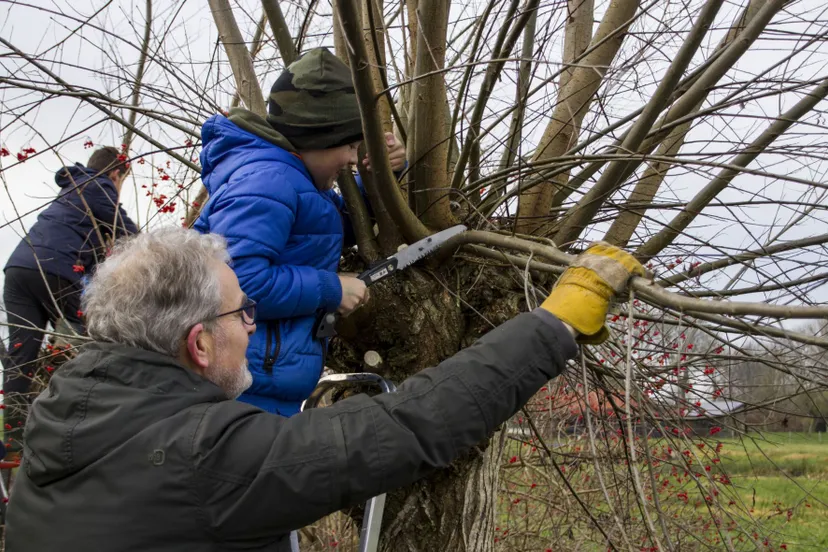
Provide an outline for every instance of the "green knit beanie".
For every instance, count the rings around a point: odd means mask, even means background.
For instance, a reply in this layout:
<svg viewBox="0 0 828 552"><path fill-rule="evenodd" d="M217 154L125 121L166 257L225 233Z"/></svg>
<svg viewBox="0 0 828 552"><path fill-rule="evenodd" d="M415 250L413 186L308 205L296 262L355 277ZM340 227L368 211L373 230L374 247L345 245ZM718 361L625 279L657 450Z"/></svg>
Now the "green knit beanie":
<svg viewBox="0 0 828 552"><path fill-rule="evenodd" d="M328 149L363 140L361 117L349 68L326 48L316 48L309 51L286 68L273 85L269 97L267 122L277 131L290 141L297 150Z"/></svg>

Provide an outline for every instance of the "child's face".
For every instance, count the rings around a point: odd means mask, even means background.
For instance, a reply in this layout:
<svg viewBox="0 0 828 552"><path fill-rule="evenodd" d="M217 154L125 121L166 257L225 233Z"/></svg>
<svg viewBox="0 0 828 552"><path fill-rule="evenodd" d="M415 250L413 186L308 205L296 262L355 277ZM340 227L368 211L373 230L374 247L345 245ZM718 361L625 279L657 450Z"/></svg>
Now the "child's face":
<svg viewBox="0 0 828 552"><path fill-rule="evenodd" d="M303 160L311 175L317 188L323 191L331 189L340 170L357 163L357 154L360 141L351 144L322 150L308 150L300 152Z"/></svg>

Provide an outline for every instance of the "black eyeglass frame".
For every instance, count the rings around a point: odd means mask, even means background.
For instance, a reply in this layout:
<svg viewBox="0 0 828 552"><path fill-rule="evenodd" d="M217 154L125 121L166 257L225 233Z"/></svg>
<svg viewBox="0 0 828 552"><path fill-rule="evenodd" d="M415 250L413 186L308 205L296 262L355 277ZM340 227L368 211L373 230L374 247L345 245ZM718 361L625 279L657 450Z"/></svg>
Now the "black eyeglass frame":
<svg viewBox="0 0 828 552"><path fill-rule="evenodd" d="M240 312L242 313L241 319L245 325L252 326L256 324L256 311L257 303L253 300L248 298L243 306L233 310L219 314L213 318L215 319Z"/></svg>

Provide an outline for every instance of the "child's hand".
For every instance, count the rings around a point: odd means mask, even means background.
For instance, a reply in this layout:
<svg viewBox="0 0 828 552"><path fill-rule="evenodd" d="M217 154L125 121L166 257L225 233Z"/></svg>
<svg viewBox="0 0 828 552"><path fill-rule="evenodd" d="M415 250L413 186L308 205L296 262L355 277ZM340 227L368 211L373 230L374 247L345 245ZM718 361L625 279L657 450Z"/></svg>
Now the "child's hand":
<svg viewBox="0 0 828 552"><path fill-rule="evenodd" d="M406 155L405 148L395 137L392 133L386 132L385 136L389 159L392 171L397 172L401 171L405 167L406 159ZM363 161L364 166L367 170L371 170L370 160L367 154Z"/></svg>
<svg viewBox="0 0 828 552"><path fill-rule="evenodd" d="M342 289L342 299L338 311L342 316L347 316L355 310L367 302L369 298L367 287L363 281L355 277L343 275L339 275Z"/></svg>

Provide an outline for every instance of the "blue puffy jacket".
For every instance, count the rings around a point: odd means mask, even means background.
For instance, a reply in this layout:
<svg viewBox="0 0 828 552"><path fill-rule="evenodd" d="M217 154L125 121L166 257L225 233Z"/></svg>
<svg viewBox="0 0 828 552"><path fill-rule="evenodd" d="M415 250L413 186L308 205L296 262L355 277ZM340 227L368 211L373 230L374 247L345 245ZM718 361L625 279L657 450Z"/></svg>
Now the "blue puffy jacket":
<svg viewBox="0 0 828 552"><path fill-rule="evenodd" d="M241 128L222 115L216 115L207 120L202 129L202 179L211 197L193 228L203 233L211 232L225 236L241 289L257 303L257 331L251 338L246 355L254 383L240 399L268 411L287 416L297 413L301 403L315 387L321 374L327 344L312 336L316 313L321 309L332 311L339 307L342 292L337 270L343 245L343 226L350 226L343 218L344 201L333 191L319 192L301 159L270 141Z"/></svg>
<svg viewBox="0 0 828 552"><path fill-rule="evenodd" d="M55 200L39 214L37 220L10 256L5 268L17 267L38 270L38 263L44 272L58 276L77 285L85 273L89 273L97 263L103 260L105 252L100 237L106 240L113 235L117 237L138 232L137 227L124 211L118 202L118 194L112 181L105 176L95 176L96 172L79 164L57 170L55 177L56 184L61 188ZM82 271L73 267L83 267Z"/></svg>

